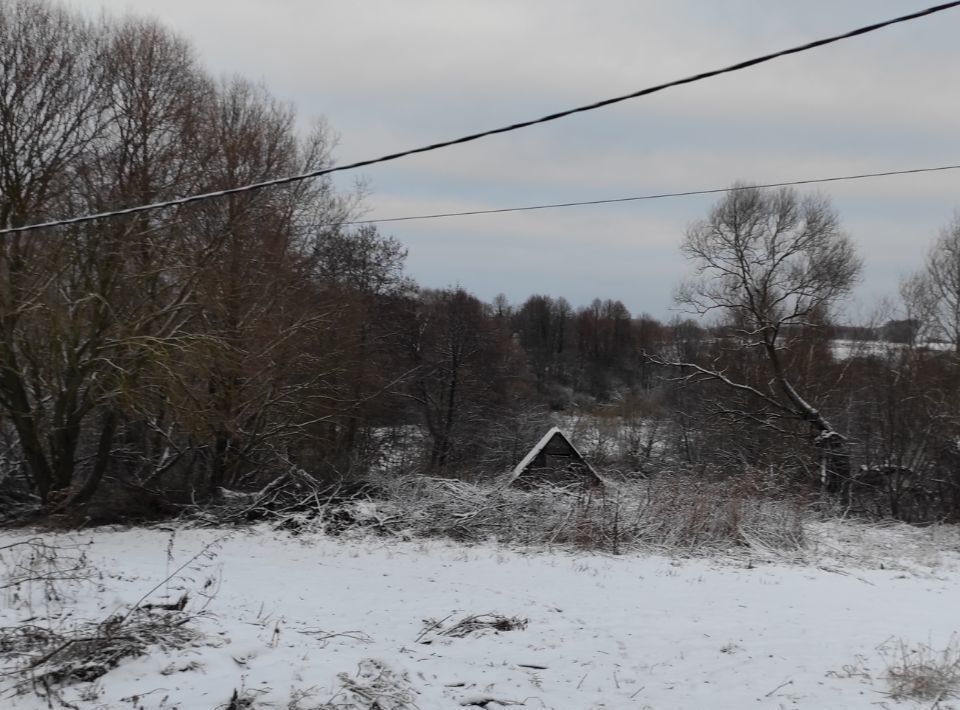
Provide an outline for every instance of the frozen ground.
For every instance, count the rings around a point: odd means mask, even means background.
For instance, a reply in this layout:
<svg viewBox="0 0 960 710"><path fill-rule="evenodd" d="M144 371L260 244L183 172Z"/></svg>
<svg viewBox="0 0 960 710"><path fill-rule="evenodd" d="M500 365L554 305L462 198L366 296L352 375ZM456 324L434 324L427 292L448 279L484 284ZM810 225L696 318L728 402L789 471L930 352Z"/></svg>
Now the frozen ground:
<svg viewBox="0 0 960 710"><path fill-rule="evenodd" d="M229 532L197 529L100 531L44 538L53 545L86 544L87 562L103 576L59 583L53 595L38 582L0 591L0 627L29 623L62 629L123 613L204 546L214 546L145 600L162 603L190 593L186 611L199 613L189 624L203 635L184 645L125 660L96 682L67 685L61 699L79 708L377 708L384 710L474 707L712 709L774 708L869 709L915 706L889 698L884 659L900 640L943 648L960 628L960 536L951 528L873 527L838 522L816 524L804 558L790 561L755 552L703 560L641 555L621 556L366 538L293 537L262 529ZM525 629L488 630L455 639L438 633L463 617L484 612L528 619ZM49 707L33 693L15 695L12 678L0 676L0 706L14 710ZM2 532L0 546L28 536ZM2 554L9 571L17 558L9 549ZM426 620L447 620L424 634Z"/></svg>
<svg viewBox="0 0 960 710"><path fill-rule="evenodd" d="M844 360L854 356L868 357L873 356L884 356L893 355L909 346L905 344L893 343L882 341L862 341L842 339L833 339L830 344L833 355L836 359ZM915 344L917 348L934 351L947 351L952 348L952 344L937 342L923 342Z"/></svg>

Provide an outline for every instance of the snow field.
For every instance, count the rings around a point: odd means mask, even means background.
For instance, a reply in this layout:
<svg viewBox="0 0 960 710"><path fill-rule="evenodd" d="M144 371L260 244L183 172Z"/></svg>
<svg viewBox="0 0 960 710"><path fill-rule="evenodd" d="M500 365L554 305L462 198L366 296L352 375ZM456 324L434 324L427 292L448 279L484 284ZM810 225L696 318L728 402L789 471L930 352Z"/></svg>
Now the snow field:
<svg viewBox="0 0 960 710"><path fill-rule="evenodd" d="M0 596L0 626L11 627L35 615L55 627L102 619L126 609L207 544L224 538L146 601L176 600L184 590L191 594L186 611L207 607L191 624L204 635L198 643L125 660L96 682L67 685L62 698L83 708L227 708L234 689L255 708L373 707L345 689L351 685L378 694L380 708L528 707L533 708L807 708L868 709L898 706L887 694L883 646L897 639L942 647L960 627L960 559L956 531L830 522L812 529L807 559L791 564L752 554L687 559L648 555L605 555L361 537L350 539L308 534L294 537L268 530L137 529L44 536L51 541L89 542L88 559L104 578L70 584L60 600L44 601L39 593ZM528 618L525 629L450 638L424 632L426 620L456 619L481 612ZM0 703L12 710L48 707L35 694L12 695L12 681L0 676ZM0 532L0 546L28 536Z"/></svg>

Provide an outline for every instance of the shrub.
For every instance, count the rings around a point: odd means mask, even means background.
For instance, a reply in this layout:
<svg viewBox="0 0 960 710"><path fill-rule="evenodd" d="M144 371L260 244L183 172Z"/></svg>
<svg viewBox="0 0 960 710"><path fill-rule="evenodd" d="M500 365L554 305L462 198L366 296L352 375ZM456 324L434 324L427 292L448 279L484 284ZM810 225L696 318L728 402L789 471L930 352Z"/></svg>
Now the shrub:
<svg viewBox="0 0 960 710"><path fill-rule="evenodd" d="M937 704L942 700L955 695L960 691L960 637L953 635L943 650L936 650L928 644L921 644L911 647L901 640L893 644L888 644L881 648L881 654L886 662L886 677L890 686L890 696L896 700L909 699Z"/></svg>
<svg viewBox="0 0 960 710"><path fill-rule="evenodd" d="M632 549L661 549L697 553L726 548L743 547L796 551L804 546L803 509L797 504L751 496L730 483L700 483L686 477L608 485L593 489L571 486L539 485L525 490L500 484L470 484L459 481L414 476L381 481L377 485L385 499L372 503L377 513L370 515L370 504L366 504L367 519L379 530L428 537L446 537L470 542L493 538L501 542L538 545L555 544L620 553Z"/></svg>

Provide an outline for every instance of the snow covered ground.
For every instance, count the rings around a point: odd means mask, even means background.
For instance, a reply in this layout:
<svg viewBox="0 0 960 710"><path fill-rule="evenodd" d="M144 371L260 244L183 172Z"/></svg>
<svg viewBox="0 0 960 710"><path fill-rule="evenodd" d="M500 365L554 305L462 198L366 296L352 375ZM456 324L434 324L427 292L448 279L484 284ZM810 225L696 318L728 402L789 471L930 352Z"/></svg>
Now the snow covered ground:
<svg viewBox="0 0 960 710"><path fill-rule="evenodd" d="M832 339L830 345L834 358L844 360L855 356L860 357L891 356L908 347L906 344L892 343L884 341L862 341L843 339ZM949 351L954 347L949 343L928 341L916 344L916 348L934 351Z"/></svg>
<svg viewBox="0 0 960 710"><path fill-rule="evenodd" d="M890 698L884 675L898 642L943 648L960 628L960 535L952 528L919 529L831 522L812 525L810 549L792 561L754 551L709 558L638 555L613 556L557 550L527 550L365 537L349 539L306 534L295 537L269 530L137 529L42 536L50 545L81 545L94 578L60 582L54 591L29 582L0 591L0 627L29 623L65 630L86 620L102 621L141 602L172 601L189 592L186 611L199 613L189 624L203 635L183 645L124 660L96 682L67 685L61 699L79 708L379 708L385 710L471 707L713 709L771 708L868 709L915 706ZM527 619L525 629L482 631L459 638L439 633L465 616L487 613ZM13 710L49 707L33 693L14 694L12 677L0 675L0 706ZM0 547L30 536L22 532L0 532ZM211 542L212 546L166 584L163 580ZM9 575L18 559L10 548L1 554Z"/></svg>

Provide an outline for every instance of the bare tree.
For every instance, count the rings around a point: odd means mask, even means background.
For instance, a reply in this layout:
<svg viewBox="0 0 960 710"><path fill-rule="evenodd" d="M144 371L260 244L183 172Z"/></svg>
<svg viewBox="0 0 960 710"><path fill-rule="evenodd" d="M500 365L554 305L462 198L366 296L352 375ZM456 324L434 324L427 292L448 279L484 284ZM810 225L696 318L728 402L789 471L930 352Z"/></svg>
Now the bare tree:
<svg viewBox="0 0 960 710"><path fill-rule="evenodd" d="M416 404L422 416L430 443L429 468L442 472L453 464L465 464L472 448L475 452L480 428L503 410L508 375L514 368L507 334L500 330L488 307L462 289L422 292L408 315L406 345L414 371L407 396Z"/></svg>
<svg viewBox="0 0 960 710"><path fill-rule="evenodd" d="M106 99L101 60L105 44L92 26L64 11L33 0L15 0L0 7L0 225L11 228L54 213L70 202L77 178L76 165L104 133ZM49 342L52 326L85 306L76 300L63 305L57 279L72 269L71 241L57 234L8 234L0 239L0 402L13 423L32 482L42 497L70 484L79 424L90 410L83 402L84 387L73 377L63 377L64 372L50 369L58 359L76 365L76 346L62 358L55 342ZM75 332L73 346L80 345L81 335Z"/></svg>
<svg viewBox="0 0 960 710"><path fill-rule="evenodd" d="M690 225L681 250L696 266L696 275L681 286L675 299L700 316L717 313L732 325L731 338L743 362L757 359L764 363L769 378L751 381L733 374L716 360L704 363L677 361L667 363L685 369L687 382L714 381L760 405L763 415L751 417L772 428L779 421L800 421L808 426L821 453L821 480L828 489L834 490L850 474L846 438L838 432L809 394L798 388L793 367L799 346L811 331L824 326L834 306L851 291L862 266L829 201L821 197L800 197L790 188L771 192L738 185L712 209L707 218ZM747 410L738 413L750 419Z"/></svg>
<svg viewBox="0 0 960 710"><path fill-rule="evenodd" d="M947 226L942 229L940 235L928 252L924 266L901 285L901 294L908 311L908 315L921 321L921 337L944 341L953 345L955 354L960 355L960 212L958 212Z"/></svg>
<svg viewBox="0 0 960 710"><path fill-rule="evenodd" d="M341 412L327 423L328 463L339 476L363 468L376 453L377 441L371 424L383 410L385 389L399 376L396 350L402 346L401 330L395 316L401 302L413 292L414 284L402 273L407 251L396 239L382 235L370 224L354 230L338 228L324 230L316 234L314 244L318 254L316 273L318 287L325 298L338 304L338 323L331 327L328 342L335 340L339 356Z"/></svg>
<svg viewBox="0 0 960 710"><path fill-rule="evenodd" d="M169 380L169 396L181 410L181 432L198 445L205 471L205 488L215 495L221 487L239 485L246 474L262 469L269 476L265 460L317 413L309 411L331 374L311 344L322 338L331 313L318 299L315 281L316 253L305 241L302 221L340 207L326 180L235 197L198 206L185 221L196 249L191 273L198 275L189 330L194 334L188 360ZM296 135L292 108L273 99L264 89L237 78L215 89L202 134L210 153L204 169L205 189L229 187L285 173L309 171L330 163L330 141L321 128L302 142Z"/></svg>
<svg viewBox="0 0 960 710"><path fill-rule="evenodd" d="M62 509L90 498L104 478L121 479L123 485L159 484L158 476L182 457L181 483L199 467L211 490L258 465L258 457L318 414L316 405L331 375L316 356L328 318L317 284L318 247L310 223L343 221L353 204L337 195L330 181L319 181L172 210L0 238L0 416L15 434L19 458L40 498ZM17 0L0 4L0 226L14 227L57 215L107 210L329 165L331 142L323 125L302 140L294 130L294 113L258 87L239 81L217 85L198 67L189 46L154 22L131 19L93 23L42 0Z"/></svg>
<svg viewBox="0 0 960 710"><path fill-rule="evenodd" d="M186 305L191 298L190 250L172 211L3 238L3 280L0 402L14 422L33 485L44 499L56 498L61 508L90 497L116 457L118 436L130 445L139 426L146 375L181 351ZM0 181L0 204L5 226L21 224L55 214L95 211L171 197L197 189L204 159L196 138L208 86L186 44L153 22L93 23L37 0L20 0L0 9L3 83L0 162L7 169Z"/></svg>
<svg viewBox="0 0 960 710"><path fill-rule="evenodd" d="M127 219L80 228L74 271L83 276L70 291L90 303L85 319L71 324L70 330L85 332L91 363L86 374L96 386L88 388L90 403L98 409L97 423L87 425L94 453L82 484L74 484L63 508L91 498L107 472L115 474L119 458L127 474L149 465L151 448L166 447L144 417L146 392L160 362L174 360L183 349L184 327L196 277L190 270L185 236L174 213L147 213ZM155 22L129 18L119 24L105 23L100 29L107 45L102 58L107 98L107 129L80 163L76 211L98 211L134 203L165 199L199 188L205 160L197 133L209 88L187 44Z"/></svg>

